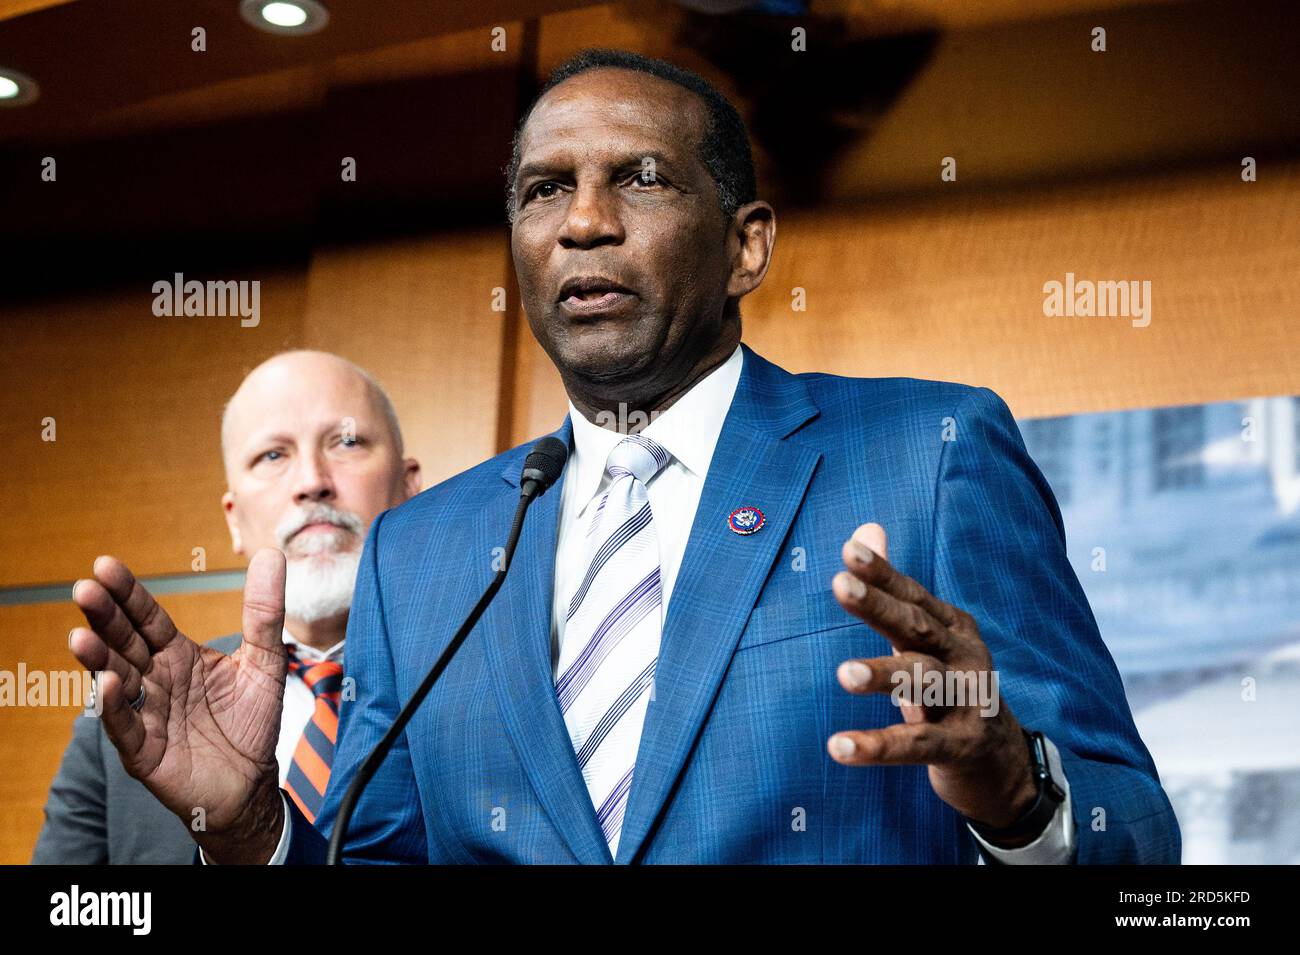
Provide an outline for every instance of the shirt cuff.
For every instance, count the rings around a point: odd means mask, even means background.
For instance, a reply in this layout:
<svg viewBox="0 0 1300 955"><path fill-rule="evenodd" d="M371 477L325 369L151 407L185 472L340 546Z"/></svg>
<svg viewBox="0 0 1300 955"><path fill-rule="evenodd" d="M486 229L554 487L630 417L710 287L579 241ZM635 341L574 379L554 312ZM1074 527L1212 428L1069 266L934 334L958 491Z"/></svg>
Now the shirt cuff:
<svg viewBox="0 0 1300 955"><path fill-rule="evenodd" d="M1050 739L1044 737L1051 774L1065 792L1065 799L1059 804L1055 813L1045 829L1033 842L1018 848L1001 848L990 844L967 825L982 849L978 864L986 864L985 853L998 862L1011 865L1035 865L1070 864L1074 859L1076 827L1073 817L1069 782L1064 773L1057 749Z"/></svg>
<svg viewBox="0 0 1300 955"><path fill-rule="evenodd" d="M280 839L273 855L266 865L284 865L286 860L291 839L292 823L287 801L284 792L280 790L282 802L284 823ZM209 865L204 853L200 848L199 858L202 865Z"/></svg>

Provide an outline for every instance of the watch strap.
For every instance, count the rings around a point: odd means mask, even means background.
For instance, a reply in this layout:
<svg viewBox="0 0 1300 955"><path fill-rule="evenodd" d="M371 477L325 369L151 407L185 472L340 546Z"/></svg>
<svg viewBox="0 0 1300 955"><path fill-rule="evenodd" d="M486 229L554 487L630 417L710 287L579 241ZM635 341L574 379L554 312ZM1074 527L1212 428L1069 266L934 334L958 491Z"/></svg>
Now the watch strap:
<svg viewBox="0 0 1300 955"><path fill-rule="evenodd" d="M1040 731L1031 732L1021 728L1029 750L1034 776L1037 783L1037 795L1034 801L1022 816L1006 827L996 828L968 819L968 824L980 837L989 842L1012 840L1041 834L1054 817L1059 806L1065 799L1064 791L1052 776L1045 737Z"/></svg>

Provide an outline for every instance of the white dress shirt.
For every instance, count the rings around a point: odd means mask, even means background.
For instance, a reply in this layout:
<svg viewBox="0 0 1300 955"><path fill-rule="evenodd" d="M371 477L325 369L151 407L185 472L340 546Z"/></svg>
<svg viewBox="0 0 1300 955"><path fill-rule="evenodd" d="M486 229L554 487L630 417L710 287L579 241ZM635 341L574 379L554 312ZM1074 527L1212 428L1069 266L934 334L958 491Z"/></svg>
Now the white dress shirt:
<svg viewBox="0 0 1300 955"><path fill-rule="evenodd" d="M739 381L745 354L738 345L734 353L640 431L670 451L673 458L646 486L660 548L662 601L660 622L662 626L715 449ZM585 532L590 512L610 482L604 472L610 451L627 435L592 423L569 402L574 444L561 494L551 624L553 677L563 643L567 607L586 570ZM1033 843L1018 849L998 849L971 833L990 855L1007 864L1049 864L1067 862L1073 856L1075 836L1068 783L1062 771L1056 746L1046 741L1053 775L1066 792L1066 799L1044 832ZM290 832L286 805L286 826L271 864L280 864L287 854ZM855 528L845 526L846 539Z"/></svg>
<svg viewBox="0 0 1300 955"><path fill-rule="evenodd" d="M738 345L734 353L640 431L664 447L673 459L652 478L646 488L660 549L661 621L662 626L715 447L740 377L744 354ZM568 606L587 569L586 534L592 509L611 483L605 471L610 453L627 435L593 424L569 402L574 441L561 496L551 624L553 677L563 639Z"/></svg>

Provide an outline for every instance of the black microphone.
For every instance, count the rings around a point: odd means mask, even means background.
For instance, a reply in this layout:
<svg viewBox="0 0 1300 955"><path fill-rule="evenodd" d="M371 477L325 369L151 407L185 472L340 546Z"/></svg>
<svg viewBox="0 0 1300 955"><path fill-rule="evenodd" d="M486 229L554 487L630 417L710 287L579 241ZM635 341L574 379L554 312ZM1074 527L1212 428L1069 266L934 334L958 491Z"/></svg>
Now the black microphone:
<svg viewBox="0 0 1300 955"><path fill-rule="evenodd" d="M567 459L568 447L552 435L538 441L526 458L520 480L521 494L506 547L502 568L497 572L480 599L387 732L362 763L342 799L332 831L327 854L327 865L342 864L342 852L350 820L362 793L404 729L500 588L510 567L526 513L530 504L558 480Z"/></svg>
<svg viewBox="0 0 1300 955"><path fill-rule="evenodd" d="M559 478L567 459L568 449L564 442L552 436L548 436L539 440L526 458L521 476L521 496L529 497L540 496Z"/></svg>

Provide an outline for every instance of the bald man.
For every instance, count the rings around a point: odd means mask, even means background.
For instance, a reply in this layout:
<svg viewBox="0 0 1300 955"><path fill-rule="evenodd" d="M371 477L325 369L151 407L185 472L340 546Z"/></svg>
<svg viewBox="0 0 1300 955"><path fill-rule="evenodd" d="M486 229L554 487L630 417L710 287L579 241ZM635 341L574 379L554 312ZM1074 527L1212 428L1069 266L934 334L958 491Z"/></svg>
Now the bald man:
<svg viewBox="0 0 1300 955"><path fill-rule="evenodd" d="M346 691L342 663L345 631L359 562L368 529L376 516L420 491L420 468L416 459L404 457L399 423L388 397L370 374L345 359L324 352L292 351L270 358L246 377L225 408L220 437L228 488L221 500L235 552L243 557L269 547L282 551L286 559L284 640L291 658L275 755L281 785L309 818L318 811L331 763L339 697ZM187 825L126 773L98 718L79 717L48 799L33 862L48 864L188 864L194 856L194 843ZM204 654L237 653L242 639L236 634L207 643ZM190 826L203 825L203 813L194 813Z"/></svg>

